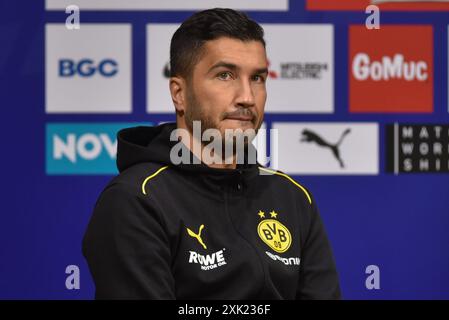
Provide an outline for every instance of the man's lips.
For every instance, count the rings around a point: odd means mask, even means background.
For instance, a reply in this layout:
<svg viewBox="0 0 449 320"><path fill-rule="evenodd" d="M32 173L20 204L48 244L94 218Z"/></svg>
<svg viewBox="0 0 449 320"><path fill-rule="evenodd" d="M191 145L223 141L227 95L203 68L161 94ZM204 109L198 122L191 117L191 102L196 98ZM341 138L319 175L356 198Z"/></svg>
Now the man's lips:
<svg viewBox="0 0 449 320"><path fill-rule="evenodd" d="M227 116L226 119L236 120L245 121L252 121L253 119L253 117L251 116Z"/></svg>

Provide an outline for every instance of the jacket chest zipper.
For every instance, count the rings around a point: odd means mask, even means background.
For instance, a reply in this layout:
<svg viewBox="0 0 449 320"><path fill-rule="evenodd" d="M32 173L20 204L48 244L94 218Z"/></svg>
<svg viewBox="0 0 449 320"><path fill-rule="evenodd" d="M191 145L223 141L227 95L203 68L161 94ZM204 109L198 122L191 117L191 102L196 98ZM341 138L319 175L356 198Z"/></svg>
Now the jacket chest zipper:
<svg viewBox="0 0 449 320"><path fill-rule="evenodd" d="M262 257L259 254L257 250L253 244L248 240L242 234L234 223L231 214L230 214L228 205L231 187L227 186L224 189L224 191L225 213L229 221L229 222L234 230L243 241L246 242L257 258L259 267L260 267L261 271L262 281L262 285L260 290L257 295L260 295L264 290L266 285L267 277L266 271L264 265ZM241 184L240 179L239 182Z"/></svg>

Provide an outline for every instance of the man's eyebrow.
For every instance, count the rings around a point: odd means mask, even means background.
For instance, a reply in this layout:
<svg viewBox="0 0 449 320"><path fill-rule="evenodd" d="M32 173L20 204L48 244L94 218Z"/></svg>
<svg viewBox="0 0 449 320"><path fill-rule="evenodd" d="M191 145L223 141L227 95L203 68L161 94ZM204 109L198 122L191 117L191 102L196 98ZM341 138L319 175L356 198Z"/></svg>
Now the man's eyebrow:
<svg viewBox="0 0 449 320"><path fill-rule="evenodd" d="M266 68L260 68L255 70L254 74L261 74L268 73L268 68L264 67Z"/></svg>
<svg viewBox="0 0 449 320"><path fill-rule="evenodd" d="M238 66L232 63L227 62L223 61L219 61L210 68L209 69L207 73L208 73L215 69L222 67L227 68L232 70L236 70L239 69Z"/></svg>
<svg viewBox="0 0 449 320"><path fill-rule="evenodd" d="M237 70L240 68L235 64L223 61L219 61L210 68L207 73L209 73L215 69L222 67L225 68L232 70ZM266 67L262 68L259 68L255 70L253 74L263 74L268 73L268 68Z"/></svg>

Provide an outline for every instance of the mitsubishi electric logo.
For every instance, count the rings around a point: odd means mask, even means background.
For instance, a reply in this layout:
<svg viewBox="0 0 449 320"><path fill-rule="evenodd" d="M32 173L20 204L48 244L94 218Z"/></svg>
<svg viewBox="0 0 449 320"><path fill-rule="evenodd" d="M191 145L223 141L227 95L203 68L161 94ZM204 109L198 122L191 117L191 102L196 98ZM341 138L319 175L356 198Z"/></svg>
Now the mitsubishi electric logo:
<svg viewBox="0 0 449 320"><path fill-rule="evenodd" d="M268 96L266 112L297 113L334 113L334 26L330 24L263 24L266 42L271 44L268 51L269 61L269 80L266 84ZM294 41L285 35L295 34Z"/></svg>
<svg viewBox="0 0 449 320"><path fill-rule="evenodd" d="M279 64L280 72L274 70L270 70L269 77L273 79L306 80L319 80L323 78L323 74L329 70L329 63L325 62L301 61L303 62L282 62Z"/></svg>

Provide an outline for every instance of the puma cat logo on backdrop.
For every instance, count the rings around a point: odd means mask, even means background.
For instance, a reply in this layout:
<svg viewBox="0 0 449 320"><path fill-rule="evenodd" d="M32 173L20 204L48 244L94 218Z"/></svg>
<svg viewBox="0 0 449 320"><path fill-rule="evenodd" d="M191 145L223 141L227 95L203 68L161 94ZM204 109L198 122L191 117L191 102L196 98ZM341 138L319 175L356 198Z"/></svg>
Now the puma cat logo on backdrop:
<svg viewBox="0 0 449 320"><path fill-rule="evenodd" d="M303 129L302 134L300 141L303 142L313 142L322 147L325 147L331 149L332 153L339 163L341 168L345 167L342 159L341 159L339 147L346 135L349 134L351 131L350 127L342 133L340 138L336 144L332 144L326 141L316 133L308 129Z"/></svg>

